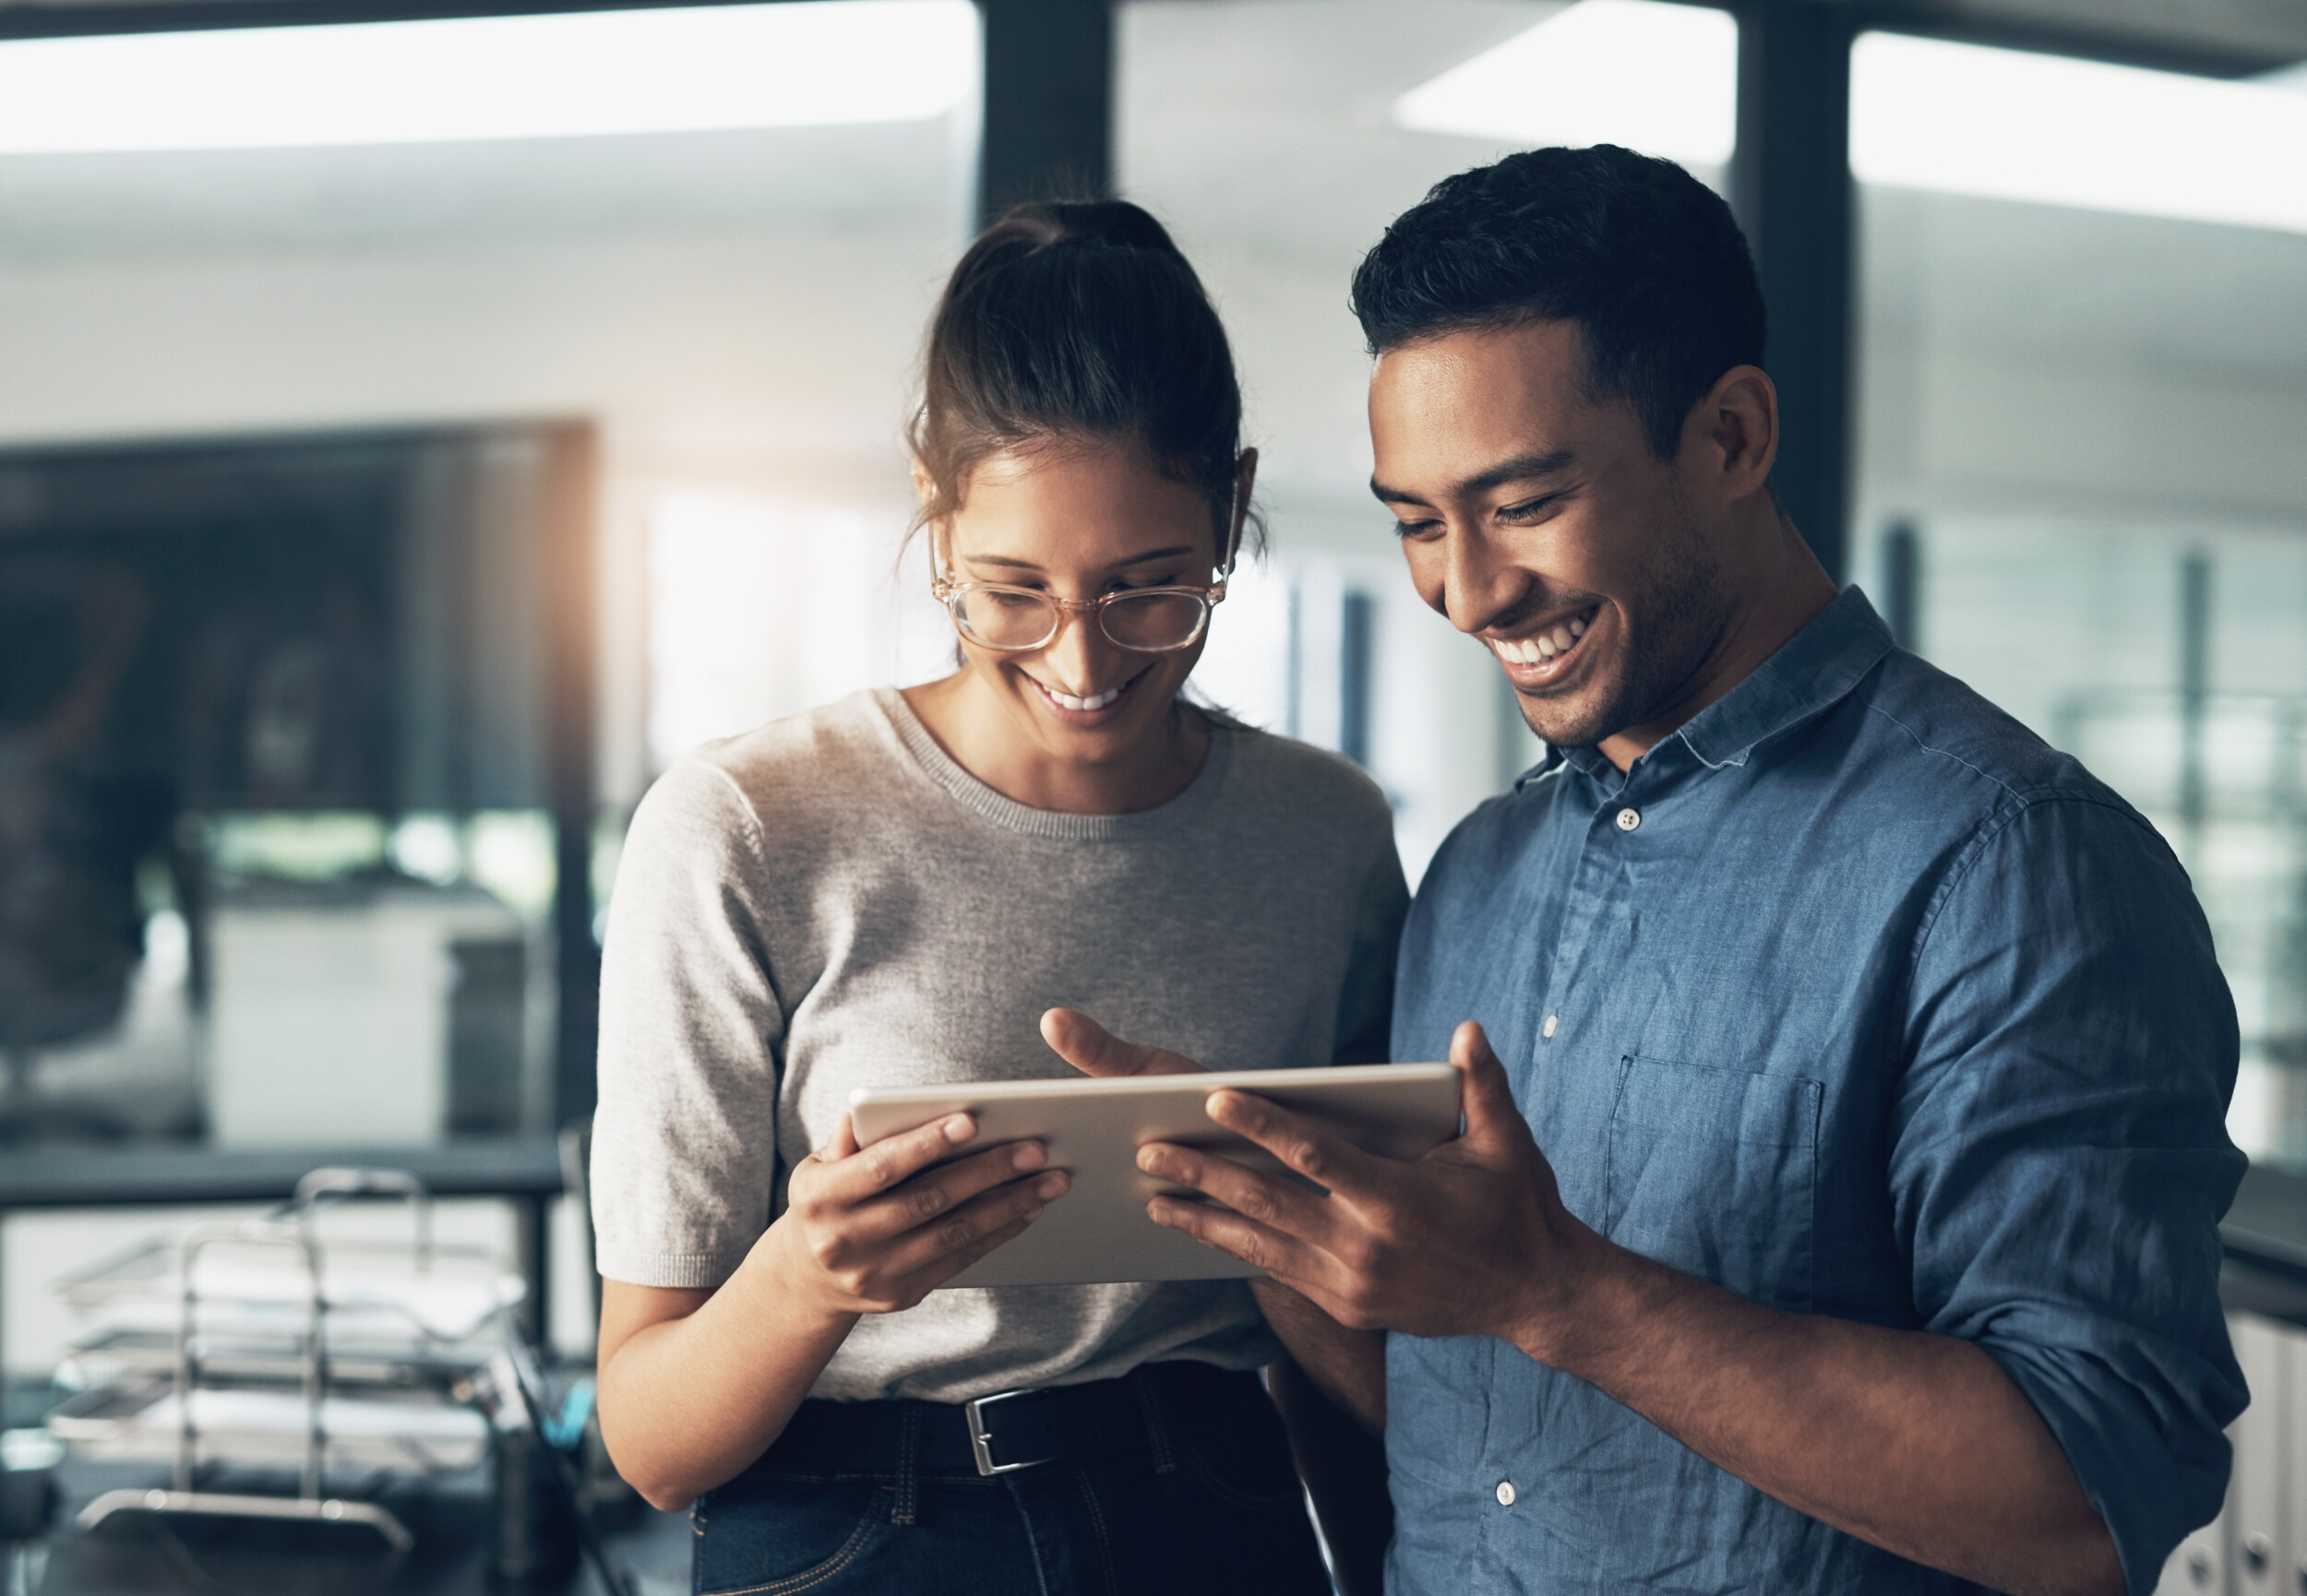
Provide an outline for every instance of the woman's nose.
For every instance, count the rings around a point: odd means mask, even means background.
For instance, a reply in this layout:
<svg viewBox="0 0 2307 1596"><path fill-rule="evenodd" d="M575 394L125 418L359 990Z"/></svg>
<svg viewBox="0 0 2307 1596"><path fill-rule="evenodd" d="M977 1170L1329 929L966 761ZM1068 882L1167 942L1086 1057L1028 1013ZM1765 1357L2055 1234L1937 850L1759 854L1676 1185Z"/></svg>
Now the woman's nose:
<svg viewBox="0 0 2307 1596"><path fill-rule="evenodd" d="M1046 647L1045 653L1066 691L1086 693L1097 689L1097 673L1110 646L1103 636L1100 613L1088 610L1061 610L1058 633Z"/></svg>

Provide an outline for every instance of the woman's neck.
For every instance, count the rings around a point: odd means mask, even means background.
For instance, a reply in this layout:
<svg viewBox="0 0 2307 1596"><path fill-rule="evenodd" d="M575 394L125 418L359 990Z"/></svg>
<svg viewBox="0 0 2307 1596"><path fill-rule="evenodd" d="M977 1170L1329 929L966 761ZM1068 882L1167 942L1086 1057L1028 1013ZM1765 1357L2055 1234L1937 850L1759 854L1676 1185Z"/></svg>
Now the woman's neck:
<svg viewBox="0 0 2307 1596"><path fill-rule="evenodd" d="M901 690L902 697L932 738L970 775L1013 801L1038 809L1068 814L1109 815L1143 812L1165 804L1191 784L1206 760L1210 739L1207 719L1174 697L1137 735L1101 759L1065 757L1044 746L1024 717L1032 711L983 687L967 669L941 680Z"/></svg>

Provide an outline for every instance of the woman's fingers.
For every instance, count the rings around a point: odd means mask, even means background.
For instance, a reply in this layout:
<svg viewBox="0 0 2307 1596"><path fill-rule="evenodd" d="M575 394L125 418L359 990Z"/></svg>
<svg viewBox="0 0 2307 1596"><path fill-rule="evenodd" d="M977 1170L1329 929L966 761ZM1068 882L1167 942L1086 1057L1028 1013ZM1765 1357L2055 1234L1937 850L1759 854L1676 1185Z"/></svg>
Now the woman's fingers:
<svg viewBox="0 0 2307 1596"><path fill-rule="evenodd" d="M955 1151L976 1135L975 1121L967 1114L956 1114L906 1132L886 1137L856 1149L844 1116L834 1141L823 1151L835 1154L844 1139L849 1139L853 1152L829 1160L828 1176L819 1196L843 1206L854 1206L892 1187Z"/></svg>
<svg viewBox="0 0 2307 1596"><path fill-rule="evenodd" d="M1020 1179L1046 1167L1048 1158L1042 1144L1034 1140L998 1145L922 1173L856 1207L845 1228L860 1241L883 1241L932 1223L983 1193Z"/></svg>
<svg viewBox="0 0 2307 1596"><path fill-rule="evenodd" d="M1033 1180L1021 1181L976 1197L891 1245L883 1265L889 1277L896 1280L917 1275L960 1255L970 1254L970 1262L998 1243L992 1238L1014 1225L1019 1231L1039 1217L1047 1204L1061 1197L1070 1187L1070 1179L1063 1171L1051 1171ZM957 1263L940 1280L966 1266Z"/></svg>

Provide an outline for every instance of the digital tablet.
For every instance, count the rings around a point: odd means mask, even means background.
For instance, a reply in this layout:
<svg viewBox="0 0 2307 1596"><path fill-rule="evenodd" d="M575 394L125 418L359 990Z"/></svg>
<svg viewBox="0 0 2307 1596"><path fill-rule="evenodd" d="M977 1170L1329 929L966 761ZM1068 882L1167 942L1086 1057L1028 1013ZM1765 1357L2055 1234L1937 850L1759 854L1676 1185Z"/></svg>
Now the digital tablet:
<svg viewBox="0 0 2307 1596"><path fill-rule="evenodd" d="M855 1090L849 1100L855 1136L862 1146L960 1112L975 1116L979 1135L953 1155L958 1159L1014 1139L1041 1139L1048 1149L1049 1167L1069 1172L1072 1185L1028 1230L945 1283L949 1287L1251 1278L1261 1271L1149 1219L1146 1202L1158 1192L1193 1194L1142 1173L1135 1164L1137 1148L1155 1140L1207 1149L1256 1168L1280 1170L1278 1160L1209 1119L1204 1104L1213 1091L1229 1089L1257 1093L1304 1116L1368 1151L1398 1160L1414 1160L1459 1132L1459 1073L1448 1064L1393 1064L1100 1078L1067 1078Z"/></svg>

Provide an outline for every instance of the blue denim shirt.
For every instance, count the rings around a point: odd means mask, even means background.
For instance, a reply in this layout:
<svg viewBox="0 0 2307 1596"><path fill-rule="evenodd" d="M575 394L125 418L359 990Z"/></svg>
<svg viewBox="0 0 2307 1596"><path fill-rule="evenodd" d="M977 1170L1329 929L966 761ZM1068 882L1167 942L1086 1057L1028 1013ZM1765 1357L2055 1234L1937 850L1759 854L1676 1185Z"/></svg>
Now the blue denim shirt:
<svg viewBox="0 0 2307 1596"><path fill-rule="evenodd" d="M1459 825L1429 868L1405 932L1392 1056L1440 1059L1461 1019L1483 1020L1572 1212L1620 1245L1768 1305L1964 1338L1993 1356L2041 1413L2116 1538L2132 1591L2149 1591L2171 1546L2219 1507L2230 1459L2222 1429L2246 1400L2217 1296L2217 1228L2245 1163L2223 1130L2239 1054L2234 1010L2187 877L2159 835L2105 786L1953 678L1900 649L1857 590L1846 591L1758 671L1620 774L1594 750L1564 748ZM1397 1516L1390 1592L1941 1592L1971 1588L1828 1528L1721 1471L1600 1391L1490 1338L1389 1338L1389 1451Z"/></svg>

